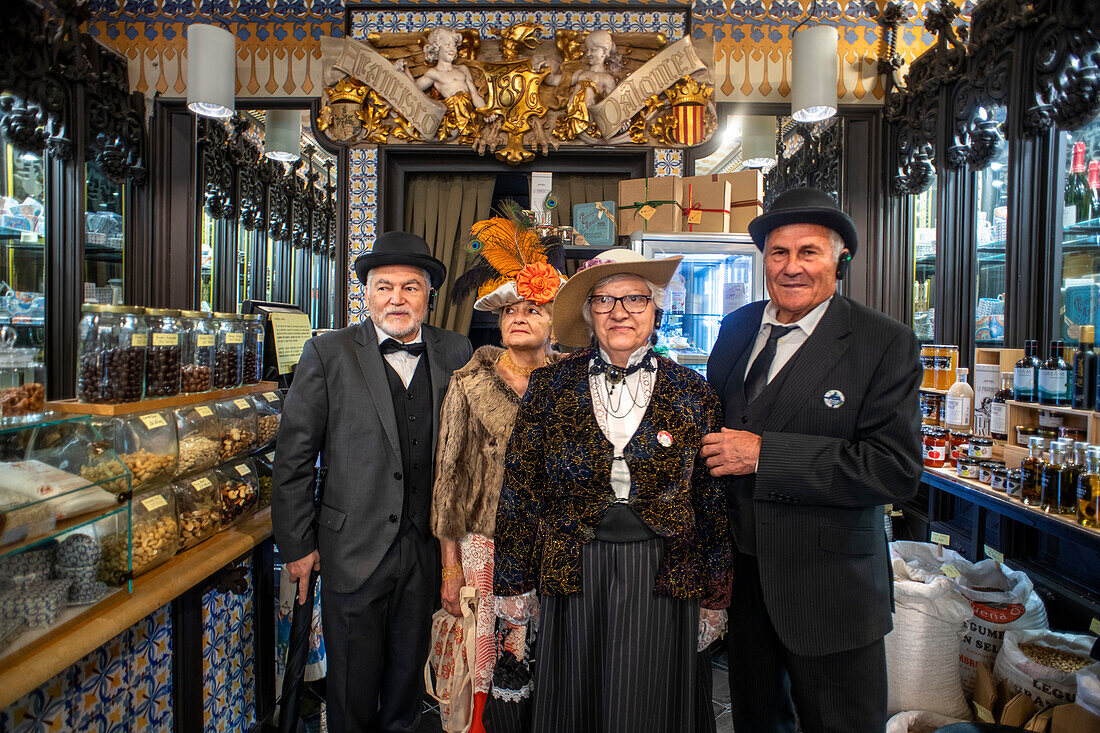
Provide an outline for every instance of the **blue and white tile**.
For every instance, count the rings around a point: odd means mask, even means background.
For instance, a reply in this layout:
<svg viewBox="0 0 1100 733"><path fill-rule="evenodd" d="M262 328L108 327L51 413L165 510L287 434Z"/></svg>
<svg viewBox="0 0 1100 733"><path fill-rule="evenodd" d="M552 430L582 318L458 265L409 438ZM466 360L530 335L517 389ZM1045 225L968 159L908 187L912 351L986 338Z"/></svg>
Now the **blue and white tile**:
<svg viewBox="0 0 1100 733"><path fill-rule="evenodd" d="M679 149L656 149L654 152L654 166L653 177L668 176L683 176L683 151Z"/></svg>

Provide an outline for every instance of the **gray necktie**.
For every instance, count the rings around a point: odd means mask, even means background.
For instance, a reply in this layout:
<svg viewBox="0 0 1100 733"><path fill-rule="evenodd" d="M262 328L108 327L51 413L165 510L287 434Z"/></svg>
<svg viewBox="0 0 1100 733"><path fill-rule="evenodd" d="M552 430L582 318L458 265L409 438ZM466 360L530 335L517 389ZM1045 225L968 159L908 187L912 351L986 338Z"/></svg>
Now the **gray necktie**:
<svg viewBox="0 0 1100 733"><path fill-rule="evenodd" d="M746 376L745 383L745 392L747 404L751 404L764 390L768 383L768 374L776 353L777 343L779 339L797 327L793 326L783 327L772 324L767 342L752 364Z"/></svg>

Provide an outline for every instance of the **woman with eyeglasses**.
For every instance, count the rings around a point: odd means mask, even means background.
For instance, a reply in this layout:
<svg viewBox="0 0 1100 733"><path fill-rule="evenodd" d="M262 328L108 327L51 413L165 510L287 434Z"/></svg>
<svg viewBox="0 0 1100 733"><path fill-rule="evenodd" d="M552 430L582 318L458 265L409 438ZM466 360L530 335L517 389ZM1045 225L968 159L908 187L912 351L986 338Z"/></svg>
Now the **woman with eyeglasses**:
<svg viewBox="0 0 1100 733"><path fill-rule="evenodd" d="M496 522L495 588L501 613L515 623L537 623L532 731L536 733L567 730L591 733L669 733L714 730L709 691L698 653L723 632L731 582L731 552L724 493L698 456L703 436L721 426L721 405L700 375L652 352L664 290L682 258L649 260L630 250L608 250L587 263L558 291L553 317L554 334L562 344L586 347L533 374L508 447Z"/></svg>

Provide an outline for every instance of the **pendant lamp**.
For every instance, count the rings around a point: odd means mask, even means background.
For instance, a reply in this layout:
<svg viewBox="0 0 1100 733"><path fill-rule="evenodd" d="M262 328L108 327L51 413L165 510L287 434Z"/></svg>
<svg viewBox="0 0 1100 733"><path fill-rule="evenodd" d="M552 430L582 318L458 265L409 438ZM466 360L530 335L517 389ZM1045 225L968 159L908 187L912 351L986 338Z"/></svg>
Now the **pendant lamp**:
<svg viewBox="0 0 1100 733"><path fill-rule="evenodd" d="M826 119L835 115L837 111L838 61L838 30L834 25L805 26L796 32L792 40L792 118L800 122L812 122Z"/></svg>
<svg viewBox="0 0 1100 733"><path fill-rule="evenodd" d="M235 107L235 37L228 29L209 24L193 24L187 27L187 101L189 109L200 116L225 119L233 115Z"/></svg>
<svg viewBox="0 0 1100 733"><path fill-rule="evenodd" d="M265 117L265 153L267 157L280 162L290 162L296 160L300 157L301 140L301 110L267 110Z"/></svg>
<svg viewBox="0 0 1100 733"><path fill-rule="evenodd" d="M747 168L764 168L774 164L776 160L776 118L772 116L746 116L741 119L741 154L743 166Z"/></svg>

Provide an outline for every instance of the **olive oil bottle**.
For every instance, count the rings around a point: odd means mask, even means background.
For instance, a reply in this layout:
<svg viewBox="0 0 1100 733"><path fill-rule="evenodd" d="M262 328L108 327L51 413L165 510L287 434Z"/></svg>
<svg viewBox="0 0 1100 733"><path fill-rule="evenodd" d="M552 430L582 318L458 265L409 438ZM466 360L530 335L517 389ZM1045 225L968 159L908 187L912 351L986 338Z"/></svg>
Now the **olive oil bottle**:
<svg viewBox="0 0 1100 733"><path fill-rule="evenodd" d="M1050 445L1051 461L1044 466L1041 476L1041 494L1039 506L1044 511L1050 513L1058 513L1060 496L1064 485L1070 478L1070 472L1065 464L1066 454L1066 445L1059 441L1052 441ZM1070 490L1066 486L1066 491Z"/></svg>
<svg viewBox="0 0 1100 733"><path fill-rule="evenodd" d="M1079 478L1077 484L1077 520L1079 524L1092 528L1100 528L1100 448L1090 448L1087 452L1087 469Z"/></svg>
<svg viewBox="0 0 1100 733"><path fill-rule="evenodd" d="M1030 437L1028 442L1029 454L1021 463L1021 497L1024 504L1031 506L1039 506L1041 495L1041 486L1043 471L1045 464L1043 457L1043 451L1044 441L1042 437Z"/></svg>

